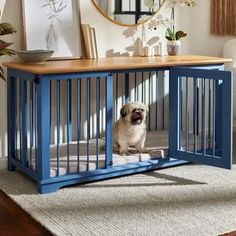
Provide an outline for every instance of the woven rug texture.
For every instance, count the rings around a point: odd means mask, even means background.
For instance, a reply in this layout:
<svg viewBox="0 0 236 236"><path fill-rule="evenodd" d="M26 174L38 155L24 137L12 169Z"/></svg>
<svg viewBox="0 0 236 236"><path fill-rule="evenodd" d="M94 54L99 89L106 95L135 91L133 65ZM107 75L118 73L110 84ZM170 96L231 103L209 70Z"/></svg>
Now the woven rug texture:
<svg viewBox="0 0 236 236"><path fill-rule="evenodd" d="M61 236L68 235L98 236L103 235L109 236L128 235L142 236L147 235L170 236L176 235L187 236L211 236L223 234L227 232L235 231L236 227L236 164L231 171L202 165L189 164L187 165L119 178L87 184L63 188L54 193L42 195L37 193L35 183L27 177L18 172L0 171L0 188L5 192L18 204L34 218L52 232L53 234Z"/></svg>

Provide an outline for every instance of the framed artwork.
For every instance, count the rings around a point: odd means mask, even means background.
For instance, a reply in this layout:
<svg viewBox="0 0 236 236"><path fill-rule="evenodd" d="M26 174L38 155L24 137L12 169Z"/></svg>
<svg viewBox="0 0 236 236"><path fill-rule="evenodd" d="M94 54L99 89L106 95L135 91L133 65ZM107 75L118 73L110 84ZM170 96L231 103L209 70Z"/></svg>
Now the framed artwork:
<svg viewBox="0 0 236 236"><path fill-rule="evenodd" d="M23 16L24 37L25 49L30 50L36 50L40 49L49 50L54 50L53 58L79 58L82 56L81 49L80 29L79 8L79 0L22 0Z"/></svg>

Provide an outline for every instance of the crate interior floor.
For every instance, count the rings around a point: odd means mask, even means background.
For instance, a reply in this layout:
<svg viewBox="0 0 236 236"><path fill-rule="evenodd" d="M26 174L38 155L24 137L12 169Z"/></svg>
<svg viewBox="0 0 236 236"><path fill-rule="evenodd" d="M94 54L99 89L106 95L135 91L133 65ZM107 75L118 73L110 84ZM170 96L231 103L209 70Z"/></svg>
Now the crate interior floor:
<svg viewBox="0 0 236 236"><path fill-rule="evenodd" d="M155 132L148 132L145 147L146 145L147 152L143 153L139 153L135 150L131 149L128 155L124 156L117 153L119 152L113 152L113 166L121 165L131 163L153 159L159 158L163 158L168 155L168 131L162 131ZM78 163L77 150L77 142L70 142L69 171L71 173L75 173L79 171L94 170L96 169L96 162L97 158L96 151L96 140L91 139L89 143L89 162L87 162L87 141L80 141L80 152L79 161ZM67 143L62 143L64 144L60 144L59 153L60 151L59 166L59 175L63 175L68 174L67 161ZM51 161L50 162L50 176L52 177L56 176L57 172L57 145L51 145L50 150ZM105 165L105 150L101 147L104 146L104 140L100 139L99 144L98 167L102 169Z"/></svg>
<svg viewBox="0 0 236 236"><path fill-rule="evenodd" d="M50 145L50 176L54 177L58 175L65 175L71 173L77 173L82 171L93 170L97 168L104 168L105 164L105 150L100 147L104 146L104 140L99 138L99 149L99 156L96 155L96 139L91 139L89 142L89 161L87 154L87 144L86 140L81 140L79 144L80 153L78 161L77 153L77 149L78 145L77 141L70 142L69 147L69 152L70 154L68 159L67 152L67 143L63 143L59 145L59 161L57 161L57 145ZM119 154L118 152L113 152L113 166L123 165L137 162L150 160L167 157L169 149L168 146L168 130L160 130L158 131L153 131L147 132L147 136L145 145L146 151L145 153L140 153L133 149L130 150L129 154L124 156ZM33 148L32 153L32 168L35 169L35 151ZM190 135L190 147L193 147L193 137L194 136ZM95 165L98 158L98 166ZM30 153L28 149L28 157ZM200 138L198 135L198 139Z"/></svg>

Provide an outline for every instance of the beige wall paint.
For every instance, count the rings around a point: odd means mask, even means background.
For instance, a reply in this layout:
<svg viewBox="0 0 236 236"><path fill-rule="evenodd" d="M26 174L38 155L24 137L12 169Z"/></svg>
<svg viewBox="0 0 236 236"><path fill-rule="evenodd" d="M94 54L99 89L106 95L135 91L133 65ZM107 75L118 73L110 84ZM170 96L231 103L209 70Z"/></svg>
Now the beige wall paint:
<svg viewBox="0 0 236 236"><path fill-rule="evenodd" d="M210 0L198 0L198 5L194 8L178 8L176 16L177 26L179 29L183 29L188 33L188 37L183 40L184 53L189 53L206 55L221 56L224 43L232 37L219 37L211 36L209 31L210 13ZM91 24L96 29L99 52L99 57L119 55L133 55L138 54L138 42L141 37L141 31L140 27L136 28L131 28L119 26L112 23L106 19L96 11L90 0L80 0L81 4L81 14L82 22ZM21 49L22 41L22 37L21 6L21 0L7 0L3 15L3 21L12 23L17 29L17 34L9 37L8 40L15 42L13 48L17 50ZM6 83L0 80L0 163L0 168L5 168L6 166L2 160L6 163L5 155L6 157L7 149L6 143L7 139L6 133L7 129L6 106ZM159 37L163 40L164 34L164 28L158 32L147 32L147 38ZM14 60L15 58L0 57L0 62L5 61ZM163 8L162 13L169 15L169 12L164 9Z"/></svg>

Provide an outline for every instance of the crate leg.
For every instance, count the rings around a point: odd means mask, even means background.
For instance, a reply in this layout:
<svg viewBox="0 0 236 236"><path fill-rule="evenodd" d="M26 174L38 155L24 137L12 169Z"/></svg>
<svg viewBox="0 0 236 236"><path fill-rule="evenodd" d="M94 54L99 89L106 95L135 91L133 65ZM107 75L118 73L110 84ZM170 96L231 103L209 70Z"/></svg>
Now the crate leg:
<svg viewBox="0 0 236 236"><path fill-rule="evenodd" d="M8 98L7 105L8 128L8 169L9 171L13 171L15 170L15 166L10 163L10 157L13 158L15 158L16 146L15 140L16 130L16 120L15 122L16 116L16 80L15 78L11 76L11 72L9 69L8 73L7 84L7 94Z"/></svg>
<svg viewBox="0 0 236 236"><path fill-rule="evenodd" d="M37 168L38 176L38 182L50 178L50 80L42 78L38 78L38 82L37 103L37 109L38 109L37 113L38 135L38 161L37 165L38 169Z"/></svg>

